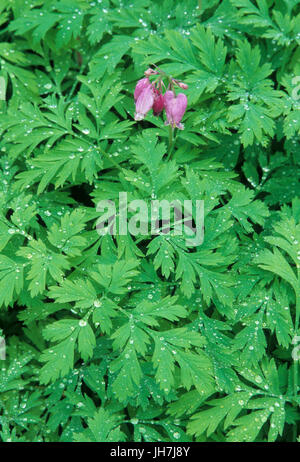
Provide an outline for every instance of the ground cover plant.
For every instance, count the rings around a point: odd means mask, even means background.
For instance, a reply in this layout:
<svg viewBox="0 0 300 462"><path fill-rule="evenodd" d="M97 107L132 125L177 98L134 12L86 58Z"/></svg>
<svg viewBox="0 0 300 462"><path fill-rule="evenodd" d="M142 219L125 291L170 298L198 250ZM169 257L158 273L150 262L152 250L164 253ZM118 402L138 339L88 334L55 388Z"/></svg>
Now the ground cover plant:
<svg viewBox="0 0 300 462"><path fill-rule="evenodd" d="M0 356L0 441L63 442L95 441L254 442L297 441L299 434L300 201L299 196L300 149L300 2L296 0L93 0L0 0ZM204 201L204 241L194 246L177 233L101 234L97 227L100 201L117 201L120 192L126 192L129 200Z"/></svg>

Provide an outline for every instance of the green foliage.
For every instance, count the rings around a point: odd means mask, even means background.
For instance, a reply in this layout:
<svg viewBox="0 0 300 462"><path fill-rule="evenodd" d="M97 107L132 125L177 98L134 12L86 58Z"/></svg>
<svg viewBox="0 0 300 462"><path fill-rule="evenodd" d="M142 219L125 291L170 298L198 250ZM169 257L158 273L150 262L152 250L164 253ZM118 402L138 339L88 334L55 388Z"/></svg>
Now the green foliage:
<svg viewBox="0 0 300 462"><path fill-rule="evenodd" d="M187 0L179 3L174 0L106 0L91 2L83 0L0 0L0 337L6 341L6 360L0 356L0 441L39 442L185 442L196 441L263 442L296 441L299 436L299 365L295 352L298 348L300 308L300 65L300 12L298 0ZM119 192L126 192L129 200L204 201L204 241L193 247L184 235L150 232L150 217L146 217L147 231L141 235L98 234L99 204L102 200L118 201ZM148 113L144 121L135 122L133 92L137 82L151 65L188 84L184 130L176 130L170 153L169 132L162 118Z"/></svg>

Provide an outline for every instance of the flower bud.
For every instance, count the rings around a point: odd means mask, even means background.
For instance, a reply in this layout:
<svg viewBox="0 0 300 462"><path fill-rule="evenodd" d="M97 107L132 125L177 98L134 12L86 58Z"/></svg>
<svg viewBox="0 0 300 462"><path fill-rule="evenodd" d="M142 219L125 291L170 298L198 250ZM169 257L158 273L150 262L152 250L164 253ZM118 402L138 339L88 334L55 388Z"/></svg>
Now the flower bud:
<svg viewBox="0 0 300 462"><path fill-rule="evenodd" d="M150 75L157 75L158 73L158 71L156 71L150 68L149 68L144 72L144 76L145 74L148 78Z"/></svg>
<svg viewBox="0 0 300 462"><path fill-rule="evenodd" d="M154 88L154 97L153 110L153 114L156 116L160 114L164 107L164 97L162 93L157 89Z"/></svg>
<svg viewBox="0 0 300 462"><path fill-rule="evenodd" d="M188 85L182 82L178 82L177 85L182 89L186 89L184 90L188 89Z"/></svg>

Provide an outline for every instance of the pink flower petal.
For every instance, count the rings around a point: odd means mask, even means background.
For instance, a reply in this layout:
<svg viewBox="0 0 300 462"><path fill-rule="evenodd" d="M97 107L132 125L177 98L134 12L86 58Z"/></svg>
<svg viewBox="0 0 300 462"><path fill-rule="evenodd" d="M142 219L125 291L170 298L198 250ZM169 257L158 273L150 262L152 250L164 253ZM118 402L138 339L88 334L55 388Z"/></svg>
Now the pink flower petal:
<svg viewBox="0 0 300 462"><path fill-rule="evenodd" d="M152 108L154 101L154 97L153 92L151 84L150 86L143 89L139 95L136 101L136 105L135 120L140 121L138 120L143 120L147 112Z"/></svg>
<svg viewBox="0 0 300 462"><path fill-rule="evenodd" d="M181 93L176 96L172 91L167 91L164 96L164 100L167 118L167 123L182 130L185 127L180 122L185 112L187 105L187 98L185 94Z"/></svg>
<svg viewBox="0 0 300 462"><path fill-rule="evenodd" d="M142 91L146 88L151 86L151 84L149 80L150 79L146 77L138 81L138 82L135 88L134 94L134 98L135 102L136 102Z"/></svg>

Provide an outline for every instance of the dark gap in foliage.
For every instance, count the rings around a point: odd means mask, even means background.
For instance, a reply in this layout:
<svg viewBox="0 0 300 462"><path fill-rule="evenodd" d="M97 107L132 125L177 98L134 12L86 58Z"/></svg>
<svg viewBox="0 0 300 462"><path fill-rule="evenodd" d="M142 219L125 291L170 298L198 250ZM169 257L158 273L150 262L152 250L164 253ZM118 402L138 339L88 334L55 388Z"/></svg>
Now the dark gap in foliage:
<svg viewBox="0 0 300 462"><path fill-rule="evenodd" d="M81 185L70 186L70 190L71 194L70 195L73 199L88 207L94 207L94 204L90 196L91 191L93 191L93 187L89 185L85 184Z"/></svg>

